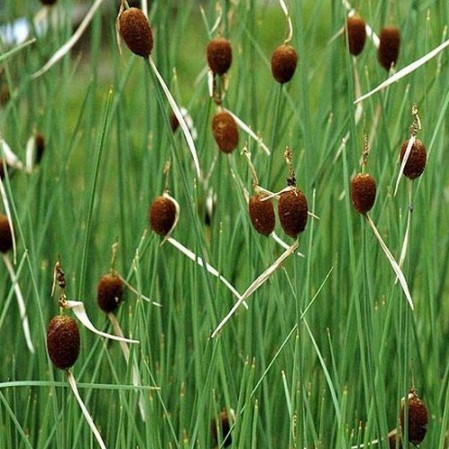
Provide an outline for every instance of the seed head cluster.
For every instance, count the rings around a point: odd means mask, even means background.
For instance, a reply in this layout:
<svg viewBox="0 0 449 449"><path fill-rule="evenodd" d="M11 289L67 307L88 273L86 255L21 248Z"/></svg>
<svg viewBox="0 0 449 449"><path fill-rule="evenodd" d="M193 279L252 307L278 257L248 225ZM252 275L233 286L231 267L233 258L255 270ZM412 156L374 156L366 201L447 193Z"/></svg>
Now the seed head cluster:
<svg viewBox="0 0 449 449"><path fill-rule="evenodd" d="M63 370L68 369L74 365L78 357L80 348L80 336L78 326L74 319L65 315L58 315L49 322L47 329L47 349L51 360L56 367Z"/></svg>
<svg viewBox="0 0 449 449"><path fill-rule="evenodd" d="M347 38L349 50L350 53L355 56L359 55L362 51L364 47L366 39L366 24L364 20L357 16L352 16L347 18Z"/></svg>
<svg viewBox="0 0 449 449"><path fill-rule="evenodd" d="M292 78L295 72L297 66L298 60L298 55L296 51L292 46L287 44L283 44L275 49L272 55L271 62L271 66L272 74L276 81L282 84L289 82Z"/></svg>
<svg viewBox="0 0 449 449"><path fill-rule="evenodd" d="M113 274L107 274L102 276L98 284L97 289L97 301L100 308L106 313L110 313L117 309L120 304L122 300L123 294L123 282L121 278L117 275Z"/></svg>
<svg viewBox="0 0 449 449"><path fill-rule="evenodd" d="M278 204L278 214L281 225L285 233L290 237L295 238L302 232L303 232L306 226L308 217L308 207L307 200L302 191L295 187L294 189L281 193Z"/></svg>
<svg viewBox="0 0 449 449"><path fill-rule="evenodd" d="M230 43L226 38L219 37L210 41L207 47L207 60L209 67L213 74L221 76L227 73L231 66L232 62L232 48Z"/></svg>
<svg viewBox="0 0 449 449"><path fill-rule="evenodd" d="M215 114L212 121L212 130L214 138L220 150L225 153L231 153L237 147L239 140L239 134L237 125L235 120L231 114L225 111L223 111Z"/></svg>
<svg viewBox="0 0 449 449"><path fill-rule="evenodd" d="M403 174L407 177L411 179L415 179L420 176L424 171L427 159L427 155L425 146L421 140L415 139L407 160L403 170ZM400 157L401 164L404 158L408 144L409 144L409 140L406 140L401 146Z"/></svg>
<svg viewBox="0 0 449 449"><path fill-rule="evenodd" d="M273 231L275 226L275 217L274 208L271 199L263 200L267 196L264 194L256 194L251 197L249 201L249 215L252 223L257 232L261 234L266 236L270 235Z"/></svg>
<svg viewBox="0 0 449 449"><path fill-rule="evenodd" d="M427 408L423 401L418 396L416 392L412 389L408 397L408 438L409 442L415 445L419 445L424 439L427 432L428 416ZM405 401L402 402L400 414L400 421L401 429L405 429L405 418L406 414L405 410L406 406Z"/></svg>
<svg viewBox="0 0 449 449"><path fill-rule="evenodd" d="M135 54L142 57L147 58L150 56L153 46L153 37L152 30L144 13L138 8L132 7L125 10L119 15L119 31L123 39L131 51Z"/></svg>
<svg viewBox="0 0 449 449"><path fill-rule="evenodd" d="M386 70L390 70L392 66L396 65L399 56L400 42L400 33L398 27L386 27L381 30L379 38L380 41L378 51L378 60L382 67Z"/></svg>
<svg viewBox="0 0 449 449"><path fill-rule="evenodd" d="M166 196L159 196L155 198L150 207L150 225L153 231L162 236L166 236L172 229L175 224L177 217L177 210L176 205L173 200Z"/></svg>
<svg viewBox="0 0 449 449"><path fill-rule="evenodd" d="M351 199L354 207L358 212L362 214L366 214L373 206L375 201L376 195L376 184L375 180L372 175L365 173L359 173L352 179L351 184Z"/></svg>

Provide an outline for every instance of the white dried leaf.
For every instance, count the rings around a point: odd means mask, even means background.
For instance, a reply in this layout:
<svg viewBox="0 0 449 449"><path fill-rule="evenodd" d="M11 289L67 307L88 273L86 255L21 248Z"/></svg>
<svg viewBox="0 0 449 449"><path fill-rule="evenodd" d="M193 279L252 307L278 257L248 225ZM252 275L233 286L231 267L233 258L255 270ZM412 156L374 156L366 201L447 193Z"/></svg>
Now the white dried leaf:
<svg viewBox="0 0 449 449"><path fill-rule="evenodd" d="M81 323L87 328L91 331L103 337L121 342L123 342L139 344L139 341L122 337L120 337L103 332L95 328L87 315L83 302L71 300L64 301L64 308L72 309L75 314Z"/></svg>

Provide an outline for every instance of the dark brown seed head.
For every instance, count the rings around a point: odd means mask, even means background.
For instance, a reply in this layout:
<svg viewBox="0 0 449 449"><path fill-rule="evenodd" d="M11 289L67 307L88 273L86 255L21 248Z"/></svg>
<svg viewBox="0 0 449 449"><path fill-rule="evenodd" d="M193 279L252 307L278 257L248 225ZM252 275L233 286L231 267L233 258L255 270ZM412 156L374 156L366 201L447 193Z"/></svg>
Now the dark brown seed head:
<svg viewBox="0 0 449 449"><path fill-rule="evenodd" d="M388 437L389 443L389 448L392 449L402 449L402 444L400 436L395 429L394 431L390 432Z"/></svg>
<svg viewBox="0 0 449 449"><path fill-rule="evenodd" d="M386 27L381 30L380 37L379 36L380 41L378 51L378 59L382 67L386 69L386 70L390 70L391 66L396 64L399 55L400 43L400 33L398 28L394 27Z"/></svg>
<svg viewBox="0 0 449 449"><path fill-rule="evenodd" d="M275 49L272 55L271 62L271 66L272 74L276 81L282 84L290 81L294 74L297 66L298 59L298 55L296 51L292 46L287 44L283 44Z"/></svg>
<svg viewBox="0 0 449 449"><path fill-rule="evenodd" d="M249 213L251 221L253 225L257 232L261 234L266 236L270 235L273 231L275 226L275 215L273 205L271 199L263 201L261 200L267 196L264 194L258 194L252 196L249 201Z"/></svg>
<svg viewBox="0 0 449 449"><path fill-rule="evenodd" d="M172 229L175 224L177 217L177 209L176 205L173 200L166 196L160 196L155 199L151 205L150 210L150 224L153 231L162 236L166 236Z"/></svg>
<svg viewBox="0 0 449 449"><path fill-rule="evenodd" d="M179 121L174 112L171 112L169 119L170 123L170 126L173 132L176 132L179 126Z"/></svg>
<svg viewBox="0 0 449 449"><path fill-rule="evenodd" d="M153 39L152 30L145 15L141 9L132 7L120 13L119 20L119 30L122 37L131 51L135 54L146 58L150 56L153 46Z"/></svg>
<svg viewBox="0 0 449 449"><path fill-rule="evenodd" d="M231 430L231 425L227 411L222 411L216 419L212 421L211 426L211 430L213 442L213 446L216 447L218 446L220 442L218 438L219 431L221 434L222 440L222 447L227 447L232 443Z"/></svg>
<svg viewBox="0 0 449 449"><path fill-rule="evenodd" d="M236 122L232 115L225 111L217 113L213 118L212 123L212 131L216 142L220 150L226 153L230 153L237 147L239 140L239 134Z"/></svg>
<svg viewBox="0 0 449 449"><path fill-rule="evenodd" d="M97 289L97 301L100 308L106 313L113 312L120 304L122 300L123 294L123 283L122 279L118 276L113 274L107 274L102 276L98 284Z"/></svg>
<svg viewBox="0 0 449 449"><path fill-rule="evenodd" d="M76 361L79 355L80 343L80 337L77 323L73 318L63 315L58 315L51 320L47 328L47 346L48 352L53 363L57 368L65 370L71 367Z"/></svg>
<svg viewBox="0 0 449 449"><path fill-rule="evenodd" d="M57 0L41 0L41 3L48 6L53 5L55 4Z"/></svg>
<svg viewBox="0 0 449 449"><path fill-rule="evenodd" d="M354 208L361 214L366 214L373 206L375 201L376 193L376 183L373 177L369 174L363 173L359 173L352 179L351 184L351 197Z"/></svg>
<svg viewBox="0 0 449 449"><path fill-rule="evenodd" d="M403 174L410 179L414 179L418 177L423 173L426 163L427 157L425 145L418 139L416 139L413 145L406 163L404 167ZM402 164L409 140L406 140L402 145L400 155L400 160Z"/></svg>
<svg viewBox="0 0 449 449"><path fill-rule="evenodd" d="M232 50L229 40L219 37L214 39L210 41L207 47L207 58L208 64L210 68L214 75L216 74L221 76L225 74L229 69L232 63Z"/></svg>
<svg viewBox="0 0 449 449"><path fill-rule="evenodd" d="M418 396L414 390L411 390L408 397L408 439L412 444L417 445L422 442L427 432L428 416L428 411L423 401ZM405 403L403 403L401 407L400 416L400 420L401 428L404 429L405 413Z"/></svg>
<svg viewBox="0 0 449 449"><path fill-rule="evenodd" d="M294 189L281 193L278 205L278 213L281 225L285 233L289 236L295 238L302 232L303 232L306 226L308 217L308 206L306 197L299 189L295 188Z"/></svg>
<svg viewBox="0 0 449 449"><path fill-rule="evenodd" d="M0 252L5 253L13 248L13 240L12 233L9 221L7 216L3 214L0 214Z"/></svg>
<svg viewBox="0 0 449 449"><path fill-rule="evenodd" d="M364 20L357 16L352 16L347 19L347 36L349 51L352 55L356 56L360 54L364 47L366 39L366 25Z"/></svg>
<svg viewBox="0 0 449 449"><path fill-rule="evenodd" d="M7 162L0 158L0 179L4 180L6 172L7 168Z"/></svg>
<svg viewBox="0 0 449 449"><path fill-rule="evenodd" d="M39 164L42 158L43 154L45 150L45 139L42 133L37 133L35 137L35 144L36 148L35 157L35 164Z"/></svg>
<svg viewBox="0 0 449 449"><path fill-rule="evenodd" d="M10 91L8 85L4 84L0 85L0 105L3 106L4 106L9 102L10 98Z"/></svg>

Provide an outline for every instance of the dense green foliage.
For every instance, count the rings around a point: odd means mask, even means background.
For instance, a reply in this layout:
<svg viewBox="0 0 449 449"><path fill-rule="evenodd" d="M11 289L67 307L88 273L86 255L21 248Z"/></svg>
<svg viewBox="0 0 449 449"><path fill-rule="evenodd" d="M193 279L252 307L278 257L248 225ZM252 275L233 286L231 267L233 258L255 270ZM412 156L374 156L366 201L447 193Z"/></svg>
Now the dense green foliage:
<svg viewBox="0 0 449 449"><path fill-rule="evenodd" d="M71 370L79 384L80 393L109 448L213 448L211 422L221 411L233 409L232 448L346 448L380 438L379 447L388 447L387 433L397 426L401 400L413 385L429 409L428 431L421 448L446 449L449 429L449 321L447 312L449 256L449 172L445 168L449 138L449 53L447 49L405 78L362 102L361 120L356 120L356 78L365 94L389 76L377 61L376 49L369 37L356 61L348 52L342 32L348 12L339 1L288 1L299 64L291 81L281 86L271 77L270 53L286 39L287 22L277 1L150 1L149 18L155 40L151 57L177 102L188 109L198 134L195 144L204 178L199 179L182 132L170 130L170 107L150 65L123 46L119 55L115 26L118 4L106 0L81 43L40 78L31 78L72 34L71 26L50 26L46 35L19 52L1 60L1 83L10 90L10 100L0 108L0 134L22 161L27 141L36 130L45 136L46 148L39 166L29 174L18 170L3 181L13 220L17 245L16 275L26 302L35 354L27 349L13 284L6 268L0 268L0 448L85 448L98 446L61 372L53 367L46 349L46 326L59 311L57 292L52 297L53 268L59 257L65 273L67 298L81 300L96 327L112 333L110 322L96 304L97 281L111 269L112 246L118 241L115 269L139 292L162 306L153 305L128 288L116 315L125 335L141 341L130 347L130 364L126 363L119 343L102 339L80 325L81 346L79 358ZM274 239L257 234L250 222L245 190L252 194L252 175L241 149L249 150L261 186L275 192L285 187L289 170L282 157L286 146L291 148L298 187L305 193L311 213L305 231L299 235L299 250L306 256L290 255L213 339L210 335L237 300L224 284L148 228L149 205L167 187L180 206L179 221L171 236L218 270L241 293L285 251ZM358 12L377 34L384 25L395 24L401 31L399 70L445 41L449 15L447 0L357 2ZM221 10L222 16L218 31L232 43L233 58L224 105L260 136L271 151L271 157L241 128L238 148L228 156L218 151L210 125L217 108L209 96L205 52L212 28ZM412 311L388 261L365 218L352 208L350 178L359 171L365 133L371 148L366 169L377 181L377 199L369 214L397 261L409 221L408 250L402 267L416 307ZM417 134L427 147L427 167L415 182L403 177L394 196L401 145L410 135L412 105L417 104L422 128ZM21 14L13 0L7 0L0 14L4 22ZM215 202L214 213L206 218L206 202L212 191ZM133 365L139 368L141 387L133 387ZM37 12L39 1L22 8L29 17ZM284 235L277 218L276 233L290 245L294 240ZM147 413L144 423L138 409L141 397ZM57 8L69 10L70 0L61 0Z"/></svg>

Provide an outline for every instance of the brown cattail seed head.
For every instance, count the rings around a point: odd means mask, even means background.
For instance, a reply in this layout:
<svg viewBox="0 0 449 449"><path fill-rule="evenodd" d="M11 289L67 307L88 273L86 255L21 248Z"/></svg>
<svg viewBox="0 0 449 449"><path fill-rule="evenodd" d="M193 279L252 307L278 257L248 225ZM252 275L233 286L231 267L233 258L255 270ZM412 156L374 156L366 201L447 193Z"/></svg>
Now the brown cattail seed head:
<svg viewBox="0 0 449 449"><path fill-rule="evenodd" d="M5 253L13 248L13 239L12 232L9 221L7 216L3 214L0 214L0 252Z"/></svg>
<svg viewBox="0 0 449 449"><path fill-rule="evenodd" d="M390 432L388 438L389 444L389 448L392 449L402 449L402 444L400 436L395 429L394 431Z"/></svg>
<svg viewBox="0 0 449 449"><path fill-rule="evenodd" d="M291 46L287 44L283 44L275 49L272 55L271 62L271 66L272 74L276 81L282 84L290 81L293 76L295 72L298 60L298 55L295 49Z"/></svg>
<svg viewBox="0 0 449 449"><path fill-rule="evenodd" d="M218 436L218 430L220 431L223 439L222 446L225 447L229 446L232 442L231 432L231 425L227 411L222 411L216 419L212 421L211 426L211 430L213 442L214 447L218 447L219 443Z"/></svg>
<svg viewBox="0 0 449 449"><path fill-rule="evenodd" d="M382 67L386 69L386 70L390 70L391 66L396 64L399 55L400 41L400 33L398 28L394 27L386 27L381 30L380 37L379 36L380 41L378 51L378 59Z"/></svg>
<svg viewBox="0 0 449 449"><path fill-rule="evenodd" d="M150 210L150 224L153 231L162 236L166 236L170 232L174 226L176 222L177 216L177 208L175 202L167 196L160 196L155 199L151 205Z"/></svg>
<svg viewBox="0 0 449 449"><path fill-rule="evenodd" d="M77 323L73 318L63 315L58 315L51 320L47 328L47 346L48 352L53 363L57 368L65 370L71 367L76 361L79 355L80 343L80 337Z"/></svg>
<svg viewBox="0 0 449 449"><path fill-rule="evenodd" d="M428 416L428 411L423 401L418 396L414 390L411 390L408 396L408 439L412 444L417 445L422 442L427 432ZM405 425L405 400L402 404L400 414L400 420L401 428L404 429Z"/></svg>
<svg viewBox="0 0 449 449"><path fill-rule="evenodd" d="M0 158L0 179L4 180L5 176L7 169L7 162Z"/></svg>
<svg viewBox="0 0 449 449"><path fill-rule="evenodd" d="M217 113L213 118L212 123L212 129L213 135L218 146L220 150L226 153L230 153L237 147L239 140L239 134L237 125L235 120L231 114L225 111Z"/></svg>
<svg viewBox="0 0 449 449"><path fill-rule="evenodd" d="M414 179L418 177L423 173L426 163L427 157L425 145L418 139L416 139L412 147L408 158L406 163L404 167L403 174L410 179ZM400 159L401 163L402 163L409 141L410 140L406 140L402 145L400 155Z"/></svg>
<svg viewBox="0 0 449 449"><path fill-rule="evenodd" d="M273 231L275 226L275 215L273 205L271 199L263 200L266 196L265 194L258 194L252 196L249 201L249 213L251 221L253 225L257 232L261 234L266 236L270 235Z"/></svg>
<svg viewBox="0 0 449 449"><path fill-rule="evenodd" d="M352 55L356 56L360 54L364 47L366 39L366 25L364 20L357 16L352 16L347 19L347 36L349 51Z"/></svg>
<svg viewBox="0 0 449 449"><path fill-rule="evenodd" d="M48 6L53 5L58 1L56 0L41 0L41 3Z"/></svg>
<svg viewBox="0 0 449 449"><path fill-rule="evenodd" d="M363 173L359 173L352 179L351 184L351 197L354 208L361 214L366 214L373 206L375 201L376 193L376 183L373 177L369 174Z"/></svg>
<svg viewBox="0 0 449 449"><path fill-rule="evenodd" d="M299 189L295 188L284 192L279 196L278 213L282 228L287 235L294 238L298 236L299 233L303 232L306 226L308 217L308 209L307 200L304 194Z"/></svg>
<svg viewBox="0 0 449 449"><path fill-rule="evenodd" d="M123 283L122 279L118 276L114 274L107 274L102 276L98 284L97 289L97 301L100 308L106 313L113 312L120 304L122 300L123 294Z"/></svg>
<svg viewBox="0 0 449 449"><path fill-rule="evenodd" d="M132 7L120 13L119 20L119 30L122 37L131 51L135 54L146 58L150 56L153 46L153 39L152 30L145 15L141 9Z"/></svg>
<svg viewBox="0 0 449 449"><path fill-rule="evenodd" d="M36 145L35 162L37 164L39 164L42 158L43 154L45 150L45 139L42 133L37 133L35 137L35 147Z"/></svg>
<svg viewBox="0 0 449 449"><path fill-rule="evenodd" d="M214 75L216 74L221 76L225 74L229 69L232 63L232 50L229 40L219 37L214 39L210 41L207 47L207 58L208 64L210 68Z"/></svg>

